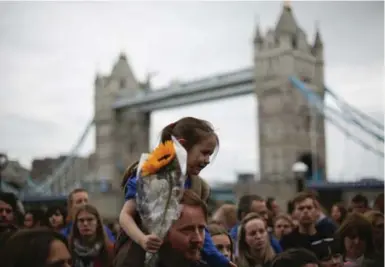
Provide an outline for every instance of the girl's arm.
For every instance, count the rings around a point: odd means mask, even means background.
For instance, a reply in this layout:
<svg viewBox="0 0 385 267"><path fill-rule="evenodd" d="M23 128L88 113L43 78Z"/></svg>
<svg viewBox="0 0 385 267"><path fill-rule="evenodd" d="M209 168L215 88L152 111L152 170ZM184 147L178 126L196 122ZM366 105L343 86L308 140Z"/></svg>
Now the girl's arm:
<svg viewBox="0 0 385 267"><path fill-rule="evenodd" d="M128 199L125 203L121 211L119 218L119 222L124 232L135 242L141 246L144 250L152 253L156 253L161 246L162 242L157 236L152 234L146 235L140 230L137 224L133 218L136 213L136 204L135 199Z"/></svg>
<svg viewBox="0 0 385 267"><path fill-rule="evenodd" d="M142 243L145 238L145 234L141 231L136 223L133 218L135 216L136 212L136 203L135 199L130 199L125 202L125 203L120 213L119 220L119 222L122 228L127 235L134 241L138 244L142 246Z"/></svg>

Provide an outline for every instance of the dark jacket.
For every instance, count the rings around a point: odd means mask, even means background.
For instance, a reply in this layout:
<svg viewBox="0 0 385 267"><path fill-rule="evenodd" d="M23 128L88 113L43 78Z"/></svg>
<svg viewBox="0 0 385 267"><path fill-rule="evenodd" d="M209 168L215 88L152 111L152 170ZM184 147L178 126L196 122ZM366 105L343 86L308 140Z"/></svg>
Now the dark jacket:
<svg viewBox="0 0 385 267"><path fill-rule="evenodd" d="M116 253L113 264L114 267L144 267L145 255L145 251L135 242L129 240L124 243ZM170 247L164 244L159 251L159 259L157 267L209 267L206 263L202 261L196 262L187 262L181 258L179 253Z"/></svg>

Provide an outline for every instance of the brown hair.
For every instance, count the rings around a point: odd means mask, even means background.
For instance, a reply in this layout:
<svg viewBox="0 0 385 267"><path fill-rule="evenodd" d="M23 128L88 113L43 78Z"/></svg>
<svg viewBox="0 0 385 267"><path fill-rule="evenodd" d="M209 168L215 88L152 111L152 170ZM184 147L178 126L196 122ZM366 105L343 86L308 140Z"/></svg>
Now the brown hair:
<svg viewBox="0 0 385 267"><path fill-rule="evenodd" d="M345 237L350 237L357 236L366 241L366 248L365 255L374 251L373 243L373 239L372 226L370 222L366 217L358 213L354 212L349 214L341 225L337 231L337 235L339 239L343 241ZM341 251L345 254L345 249L344 242L341 242Z"/></svg>
<svg viewBox="0 0 385 267"><path fill-rule="evenodd" d="M210 233L211 237L219 235L226 235L229 239L231 247L231 253L230 258L233 259L233 250L234 246L233 245L233 241L231 237L225 227L222 226L218 224L214 223L215 224L209 224L207 228L208 228L208 232Z"/></svg>
<svg viewBox="0 0 385 267"><path fill-rule="evenodd" d="M289 215L285 214L281 214L277 215L274 219L273 224L274 226L277 221L282 219L287 221L287 223L288 221L290 225L293 229L295 227L295 223L294 225L293 221Z"/></svg>
<svg viewBox="0 0 385 267"><path fill-rule="evenodd" d="M218 210L214 213L213 218L217 221L222 222L220 223L228 228L232 228L237 222L237 209L235 205L231 204L224 204L220 206Z"/></svg>
<svg viewBox="0 0 385 267"><path fill-rule="evenodd" d="M338 208L341 215L341 216L338 222L335 223L341 224L345 219L348 213L347 209L345 207L344 203L340 202L341 203L337 203L332 206L333 209L334 206Z"/></svg>
<svg viewBox="0 0 385 267"><path fill-rule="evenodd" d="M50 253L50 249L52 242L56 240L60 241L68 248L67 239L61 234L45 228L36 228L34 229L24 229L17 232L7 239L7 242L1 254L1 266L6 267L23 267L21 266L38 267L45 266Z"/></svg>
<svg viewBox="0 0 385 267"><path fill-rule="evenodd" d="M219 235L224 234L228 235L228 233L225 228L221 225L216 223L210 223L207 228L208 228L208 230L211 236Z"/></svg>
<svg viewBox="0 0 385 267"><path fill-rule="evenodd" d="M217 141L217 147L219 147L219 139L213 128L213 126L207 121L192 117L184 117L175 122L170 124L163 128L161 132L161 142L163 143L169 140L172 140L172 136L180 140L184 148L188 151L194 146L206 138L210 136L215 136ZM124 173L121 185L123 189L126 184L128 179L133 175L137 167L138 162L134 162Z"/></svg>
<svg viewBox="0 0 385 267"><path fill-rule="evenodd" d="M292 202L294 209L295 210L297 203L298 205L301 201L302 202L307 199L312 199L314 204L314 207L317 208L317 200L315 196L312 192L308 192L304 191L299 193L293 198L291 202Z"/></svg>
<svg viewBox="0 0 385 267"><path fill-rule="evenodd" d="M208 218L208 208L207 206L195 192L191 190L185 190L182 197L180 201L180 204L183 204L191 206L197 206L201 207L204 213L205 219L207 222Z"/></svg>
<svg viewBox="0 0 385 267"><path fill-rule="evenodd" d="M243 266L245 267L254 266L256 262L253 257L245 240L246 234L245 227L247 223L253 220L258 219L265 223L264 219L256 213L250 213L245 216L241 222L239 227L238 242L237 241L238 257L237 262L238 266ZM261 263L266 263L270 261L274 258L275 254L271 245L269 237L267 232L267 241L266 239L267 245ZM267 226L265 225L266 233L267 231Z"/></svg>
<svg viewBox="0 0 385 267"><path fill-rule="evenodd" d="M104 229L104 226L100 215L97 209L91 205L87 204L77 209L74 215L74 220L70 234L68 239L69 241L69 246L72 250L74 246L74 239L80 239L80 234L79 230L77 226L77 222L79 214L84 211L91 214L95 216L97 221L96 236L96 241L100 241L104 246L100 252L101 259L103 263L103 266L107 266L112 260L111 255L109 255L108 250L109 244L110 242Z"/></svg>

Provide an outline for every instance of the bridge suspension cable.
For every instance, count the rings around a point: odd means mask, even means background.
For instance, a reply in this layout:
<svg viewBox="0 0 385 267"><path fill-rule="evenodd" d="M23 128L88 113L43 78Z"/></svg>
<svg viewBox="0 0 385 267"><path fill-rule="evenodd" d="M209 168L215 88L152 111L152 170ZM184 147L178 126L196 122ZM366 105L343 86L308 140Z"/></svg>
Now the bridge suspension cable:
<svg viewBox="0 0 385 267"><path fill-rule="evenodd" d="M341 100L329 89L325 88L325 91L332 96L341 110L343 115L346 117L346 120L349 120L360 128L367 133L371 135L380 141L384 143L384 130L383 125L381 128L381 124L372 118L365 114L348 105L345 101ZM372 125L364 125L368 123L368 121Z"/></svg>
<svg viewBox="0 0 385 267"><path fill-rule="evenodd" d="M292 76L288 78L294 86L296 88L301 92L312 106L316 108L317 113L323 116L340 130L344 133L354 141L364 148L370 151L383 158L384 156L384 152L379 150L376 148L370 145L354 134L332 117L338 117L343 118L346 122L351 124L351 121L347 121L342 114L338 111L332 108L327 106L317 93L314 92L308 88L306 86L303 82L296 78Z"/></svg>
<svg viewBox="0 0 385 267"><path fill-rule="evenodd" d="M28 183L29 189L35 191L35 193L39 193L47 196L50 192L50 187L54 181L55 182L61 178L74 163L74 159L89 133L93 125L93 120L87 124L85 129L80 137L74 146L66 160L61 163L59 167L54 170L52 175L48 176L45 181L39 184L34 183L31 179L28 179Z"/></svg>
<svg viewBox="0 0 385 267"><path fill-rule="evenodd" d="M341 104L341 105L344 109L346 111L353 115L357 115L357 116L365 121L370 123L378 129L382 131L383 133L384 129L384 125L378 121L364 113L360 111L356 108L350 105L340 97L331 90L332 89L325 88L325 91L333 98L339 103Z"/></svg>

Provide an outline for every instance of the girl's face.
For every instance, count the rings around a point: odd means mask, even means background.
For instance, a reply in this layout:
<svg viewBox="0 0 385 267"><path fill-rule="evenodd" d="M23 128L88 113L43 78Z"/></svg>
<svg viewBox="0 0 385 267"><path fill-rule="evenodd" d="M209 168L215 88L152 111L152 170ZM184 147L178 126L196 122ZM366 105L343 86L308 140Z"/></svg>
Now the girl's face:
<svg viewBox="0 0 385 267"><path fill-rule="evenodd" d="M232 247L230 239L228 235L224 234L218 234L220 235L216 235L212 236L212 238L213 242L218 250L226 257L230 260L231 260L232 251Z"/></svg>
<svg viewBox="0 0 385 267"><path fill-rule="evenodd" d="M339 221L341 217L341 213L338 207L334 205L332 208L331 212L331 216L333 220L337 222Z"/></svg>
<svg viewBox="0 0 385 267"><path fill-rule="evenodd" d="M27 228L32 228L34 224L34 219L32 214L30 213L26 213L24 219L24 226Z"/></svg>
<svg viewBox="0 0 385 267"><path fill-rule="evenodd" d="M84 237L90 237L96 235L97 225L97 220L96 216L86 211L81 211L78 215L76 219L77 223L77 226L79 230L80 235Z"/></svg>
<svg viewBox="0 0 385 267"><path fill-rule="evenodd" d="M196 144L188 151L187 168L187 173L190 175L199 175L202 169L206 167L210 162L210 157L214 152L217 145L217 139L215 134L211 134Z"/></svg>
<svg viewBox="0 0 385 267"><path fill-rule="evenodd" d="M344 244L347 256L353 258L357 258L363 255L366 249L366 244L365 240L357 235L354 235L350 236L346 236L344 239Z"/></svg>
<svg viewBox="0 0 385 267"><path fill-rule="evenodd" d="M259 251L263 250L266 246L268 239L268 234L266 228L265 222L261 219L253 219L245 224L245 240L250 249L255 251Z"/></svg>
<svg viewBox="0 0 385 267"><path fill-rule="evenodd" d="M274 228L274 232L275 236L279 239L281 239L282 236L285 235L289 234L292 230L292 228L290 224L287 220L283 219L278 219L275 223Z"/></svg>
<svg viewBox="0 0 385 267"><path fill-rule="evenodd" d="M56 229L57 228L61 227L64 223L64 218L62 214L61 214L59 210L56 211L56 212L49 217L49 221L52 227Z"/></svg>

